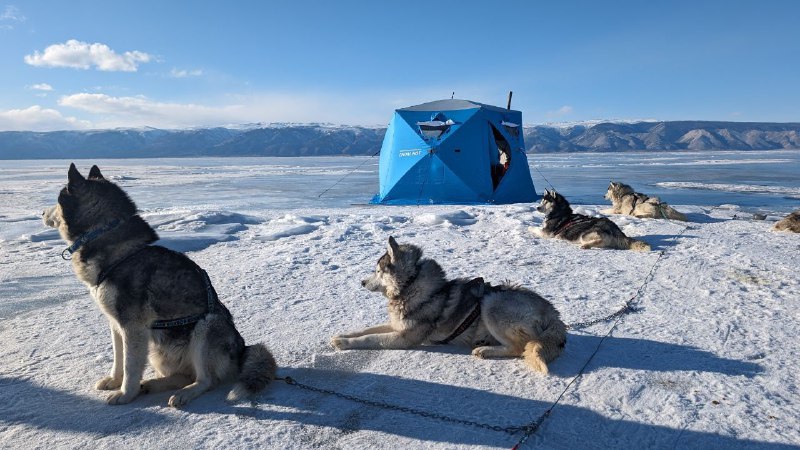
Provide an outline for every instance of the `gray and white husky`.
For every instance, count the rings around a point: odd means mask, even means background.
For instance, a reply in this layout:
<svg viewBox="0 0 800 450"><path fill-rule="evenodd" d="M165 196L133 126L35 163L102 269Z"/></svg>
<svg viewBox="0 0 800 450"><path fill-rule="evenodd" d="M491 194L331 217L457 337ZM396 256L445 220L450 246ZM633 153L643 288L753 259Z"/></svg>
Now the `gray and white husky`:
<svg viewBox="0 0 800 450"><path fill-rule="evenodd" d="M611 181L604 198L612 202L612 208L600 211L601 213L608 214L621 214L628 215L640 218L661 218L687 221L687 217L656 197L650 197L641 193L635 192L633 188L627 184Z"/></svg>
<svg viewBox="0 0 800 450"><path fill-rule="evenodd" d="M649 251L650 247L647 243L627 237L624 233L614 222L607 218L596 218L574 213L568 201L560 194L552 190L546 190L536 210L545 214L545 220L540 228L531 227L529 230L538 237L549 238L557 238L580 244L581 248L586 249L592 248L629 249L640 251Z"/></svg>
<svg viewBox="0 0 800 450"><path fill-rule="evenodd" d="M777 222L774 226L774 230L779 231L787 231L796 233L800 233L800 210L793 212L787 216L783 219Z"/></svg>
<svg viewBox="0 0 800 450"><path fill-rule="evenodd" d="M546 374L548 370L547 364L561 354L566 342L566 327L560 318L560 314L548 300L525 288L508 284L493 286L480 278L447 280L444 271L436 261L422 257L422 250L414 245L400 245L390 236L386 253L379 259L374 273L361 284L369 290L381 293L388 298L389 323L355 332L334 336L330 342L336 349L408 349L423 344L441 344L452 343L471 347L473 355L481 358L522 356L524 360L533 370Z"/></svg>
<svg viewBox="0 0 800 450"><path fill-rule="evenodd" d="M263 344L247 346L235 326L230 312L219 300L206 272L183 254L150 244L158 239L156 232L138 215L136 206L122 189L104 178L97 166L93 166L85 179L72 163L68 172L68 184L60 192L57 205L46 210L43 215L44 223L58 229L62 238L71 245L61 255L71 260L73 268L107 318L110 325L114 357L110 374L96 382L96 390L115 390L107 399L109 404L126 404L142 393L176 390L167 403L174 408L185 405L220 382L238 380L227 397L234 402L264 389L274 377L276 366L271 354ZM147 357L160 377L142 381Z"/></svg>

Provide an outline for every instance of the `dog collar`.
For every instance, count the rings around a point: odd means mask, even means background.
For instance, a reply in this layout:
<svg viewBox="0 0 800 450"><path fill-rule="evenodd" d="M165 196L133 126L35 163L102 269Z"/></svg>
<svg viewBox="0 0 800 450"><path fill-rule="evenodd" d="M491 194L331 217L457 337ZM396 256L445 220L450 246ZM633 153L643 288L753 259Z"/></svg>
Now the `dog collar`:
<svg viewBox="0 0 800 450"><path fill-rule="evenodd" d="M90 242L99 237L103 234L117 227L122 221L118 219L116 219L100 228L86 233L80 236L68 247L62 251L61 256L63 260L70 260L73 253L77 251L82 246Z"/></svg>

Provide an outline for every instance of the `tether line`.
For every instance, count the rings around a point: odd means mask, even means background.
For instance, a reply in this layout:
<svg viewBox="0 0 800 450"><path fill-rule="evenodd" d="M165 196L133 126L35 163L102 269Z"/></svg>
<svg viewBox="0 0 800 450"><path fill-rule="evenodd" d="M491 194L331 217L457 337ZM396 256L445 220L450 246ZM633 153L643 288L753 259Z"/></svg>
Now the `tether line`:
<svg viewBox="0 0 800 450"><path fill-rule="evenodd" d="M337 185L346 178L353 173L357 171L367 163L372 158L380 153L380 149L369 157L371 158L367 159L355 168L348 172L333 184L318 195L318 198L322 197L326 193Z"/></svg>
<svg viewBox="0 0 800 450"><path fill-rule="evenodd" d="M424 179L422 184L421 184L416 206L420 206L421 200L422 195L426 184L430 175L433 163L433 149L431 149L428 155L430 163Z"/></svg>
<svg viewBox="0 0 800 450"><path fill-rule="evenodd" d="M533 163L533 167L550 187L552 189L556 191L558 190L549 182L549 181L544 175L538 168L535 163L534 165Z"/></svg>

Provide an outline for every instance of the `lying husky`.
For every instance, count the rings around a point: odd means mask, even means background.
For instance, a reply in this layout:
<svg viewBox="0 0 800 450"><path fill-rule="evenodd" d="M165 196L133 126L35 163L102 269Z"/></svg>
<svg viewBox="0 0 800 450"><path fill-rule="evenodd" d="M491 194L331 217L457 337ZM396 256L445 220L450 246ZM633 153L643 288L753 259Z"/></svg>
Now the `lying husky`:
<svg viewBox="0 0 800 450"><path fill-rule="evenodd" d="M618 249L630 249L640 251L650 251L650 246L644 242L627 237L616 224L607 218L595 218L579 214L573 212L567 200L561 195L554 191L546 190L536 210L545 214L545 219L541 228L530 228L531 232L540 237L557 238L579 243L584 250L592 247Z"/></svg>
<svg viewBox="0 0 800 450"><path fill-rule="evenodd" d="M333 337L331 343L336 349L407 349L423 344L441 344L452 343L473 347L472 354L480 358L521 356L532 369L545 374L549 372L546 364L560 355L566 343L566 328L558 312L551 303L530 290L507 284L492 286L480 278L447 280L441 267L434 260L422 258L422 249L413 245L400 245L390 236L386 253L380 258L373 275L361 282L370 291L383 293L388 299L389 323Z"/></svg>
<svg viewBox="0 0 800 450"><path fill-rule="evenodd" d="M137 214L137 208L124 191L104 178L97 166L91 168L88 178L84 178L72 164L69 169L67 186L60 191L57 205L44 211L44 223L57 229L70 245L61 256L70 259L77 277L88 286L92 296L109 321L114 354L111 374L97 382L95 387L100 390L117 390L107 398L108 404L124 404L133 400L138 394L179 389L167 402L174 407L183 406L220 382L239 377L228 398L235 401L257 392L266 387L274 376L276 367L273 357L263 344L247 346L235 327L230 312L219 300L205 271L183 254L150 244L158 239L156 232ZM149 352L149 362L161 377L141 382Z"/></svg>
<svg viewBox="0 0 800 450"><path fill-rule="evenodd" d="M774 230L779 231L788 231L796 233L800 233L800 210L793 212L783 219L778 222L774 225Z"/></svg>
<svg viewBox="0 0 800 450"><path fill-rule="evenodd" d="M687 221L687 217L656 197L648 197L647 195L635 192L631 186L621 183L611 181L604 198L612 202L612 208L600 211L605 214L622 214L629 215L641 218L661 218Z"/></svg>

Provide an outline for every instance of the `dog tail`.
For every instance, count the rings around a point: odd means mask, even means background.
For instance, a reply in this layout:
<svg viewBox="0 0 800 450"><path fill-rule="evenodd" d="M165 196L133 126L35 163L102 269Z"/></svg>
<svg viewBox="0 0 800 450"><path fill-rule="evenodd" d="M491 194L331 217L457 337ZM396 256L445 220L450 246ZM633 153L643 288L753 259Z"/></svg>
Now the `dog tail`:
<svg viewBox="0 0 800 450"><path fill-rule="evenodd" d="M277 367L273 356L264 344L256 344L245 347L243 355L243 360L241 364L241 370L237 381L233 388L227 396L227 400L233 402L240 401L251 396L264 389L274 379Z"/></svg>
<svg viewBox="0 0 800 450"><path fill-rule="evenodd" d="M629 249L636 251L650 251L651 249L650 245L642 241L637 240L629 238L628 242L629 246Z"/></svg>
<svg viewBox="0 0 800 450"><path fill-rule="evenodd" d="M527 365L532 369L545 375L549 372L547 365L561 354L566 344L566 327L562 321L558 320L551 323L538 338L527 342L525 345L522 356Z"/></svg>

